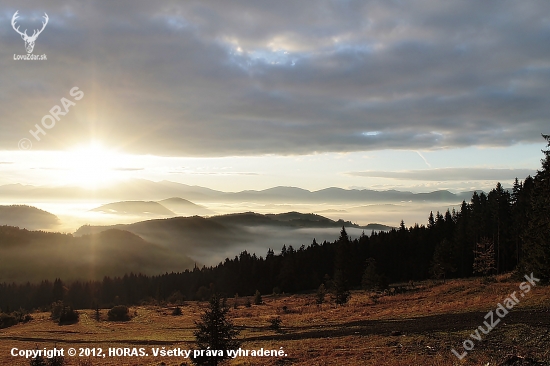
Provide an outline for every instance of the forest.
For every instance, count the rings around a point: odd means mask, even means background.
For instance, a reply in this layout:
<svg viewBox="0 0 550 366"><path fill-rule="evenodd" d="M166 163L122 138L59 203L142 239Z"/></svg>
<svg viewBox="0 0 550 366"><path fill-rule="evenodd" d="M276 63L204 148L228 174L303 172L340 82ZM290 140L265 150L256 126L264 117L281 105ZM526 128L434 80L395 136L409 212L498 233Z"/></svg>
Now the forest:
<svg viewBox="0 0 550 366"><path fill-rule="evenodd" d="M54 302L61 300L77 309L169 301L207 300L214 291L228 297L250 297L258 291L262 294L307 292L316 291L321 285L337 293L349 293L350 289L371 288L383 289L387 284L430 279L442 279L486 276L514 271L521 275L532 272L546 284L550 281L550 150L543 150L542 166L534 177L529 176L522 180L516 179L511 189L506 189L499 183L488 193L474 193L469 202L464 201L458 210L429 213L426 224L415 224L409 227L402 221L398 228L350 239L343 226L339 239L333 242L313 243L296 248L283 246L279 253L269 250L265 256L244 252L215 266L153 276L131 272L121 277L104 277L102 281L76 281L69 283L59 278L46 280L36 283L0 283L0 309L5 312L16 309L46 309ZM550 149L550 135L542 135L546 140Z"/></svg>

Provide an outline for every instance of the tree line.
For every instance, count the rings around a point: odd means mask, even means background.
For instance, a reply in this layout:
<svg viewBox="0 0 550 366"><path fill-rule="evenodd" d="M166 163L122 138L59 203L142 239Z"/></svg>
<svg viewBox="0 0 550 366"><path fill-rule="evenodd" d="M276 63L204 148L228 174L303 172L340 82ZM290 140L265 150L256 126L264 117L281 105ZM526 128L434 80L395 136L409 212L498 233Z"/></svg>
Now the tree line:
<svg viewBox="0 0 550 366"><path fill-rule="evenodd" d="M522 180L516 179L511 190L507 190L499 183L487 194L474 192L469 202L462 202L458 210L430 213L426 224L416 224L408 228L402 220L399 227L386 232L376 232L351 239L343 228L337 241L318 243L314 238L311 244L297 248L284 246L277 255L271 248L264 257L245 251L214 266L152 276L131 273L120 277L106 277L101 281L76 281L66 284L60 279L31 284L4 283L0 285L0 306L2 310L46 308L56 301L64 301L77 309L107 307L120 304L130 305L178 300L208 300L213 293L221 293L229 297L251 296L256 293L292 293L315 290L321 286L343 296L343 303L349 294L349 289L365 287L383 287L389 283L436 278L461 278L479 275L490 275L517 270L527 274L532 272L547 284L550 280L550 150L543 150L542 166L534 177L529 176ZM550 148L550 135L544 136Z"/></svg>

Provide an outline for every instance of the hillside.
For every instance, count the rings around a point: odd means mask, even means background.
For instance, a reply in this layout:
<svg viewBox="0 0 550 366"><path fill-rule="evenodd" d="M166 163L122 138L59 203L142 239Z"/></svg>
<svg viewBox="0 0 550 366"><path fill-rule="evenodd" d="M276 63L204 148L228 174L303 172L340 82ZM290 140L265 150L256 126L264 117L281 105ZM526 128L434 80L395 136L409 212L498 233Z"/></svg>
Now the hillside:
<svg viewBox="0 0 550 366"><path fill-rule="evenodd" d="M196 215L200 216L213 214L214 212L200 205L198 205L188 200L178 197L174 197L166 199L157 202L160 204L176 213L180 215L188 216L192 216Z"/></svg>
<svg viewBox="0 0 550 366"><path fill-rule="evenodd" d="M369 227L363 227L341 220L335 221L319 215L294 212L283 214L270 214L266 215L250 212L222 215L205 218L197 216L189 217L177 217L142 221L130 224L123 224L108 226L94 226L86 225L81 227L75 232L77 236L101 232L110 229L116 229L129 231L150 242L156 243L168 249L182 253L203 263L214 264L228 257L232 257L244 250L262 255L270 248L280 249L284 244L297 246L308 245L315 238L322 241L326 238L332 240L336 238L342 226L357 229L359 235L362 230L384 230L384 226Z"/></svg>
<svg viewBox="0 0 550 366"><path fill-rule="evenodd" d="M112 229L96 234L77 237L67 234L32 231L2 225L0 229L0 277L2 281L25 281L38 282L45 279L53 279L59 277L69 279L100 279L106 276L121 276L129 272L154 274L170 271L180 271L193 267L194 261L183 254L171 251L156 244L151 243L127 231Z"/></svg>
<svg viewBox="0 0 550 366"><path fill-rule="evenodd" d="M0 206L0 225L17 226L22 228L26 228L30 230L41 229L49 229L53 228L59 224L59 221L58 217L46 211L34 207L23 205L12 205L8 206Z"/></svg>
<svg viewBox="0 0 550 366"><path fill-rule="evenodd" d="M263 356L261 364L266 366L287 365L380 365L385 366L420 365L424 366L467 365L520 366L547 365L550 360L547 352L550 347L548 305L550 298L550 288L537 286L531 290L488 335L481 333L482 341L474 341L475 347L460 363L450 349L463 350L461 344L483 323L485 314L509 294L518 290L519 283L508 276L500 276L490 283L479 279L452 280L446 283L427 281L408 286L405 292L394 296L354 290L349 304L335 308L332 297L328 294L323 305L316 305L315 294L263 296L264 304L245 307L246 298L229 299L230 317L241 330L242 349L283 349L288 356L277 358ZM95 310L81 310L80 323L61 327L51 321L49 312L31 314L35 320L2 330L0 337L0 363L8 365L28 365L28 361L17 364L9 353L15 341L20 349L33 349L37 344L41 346L77 344L81 347L96 348L114 344L118 347L146 347L150 356L138 358L141 365L179 365L188 361L182 357L153 357L151 347L181 348L186 349L193 347L195 323L206 306L205 302L185 301L181 316L171 316L175 304L163 306L135 306L131 308L132 320L125 323L107 321L107 309L100 309L100 321L95 321ZM91 358L86 365L135 365L136 357L118 357L104 360ZM233 363L258 365L258 357L239 357ZM281 318L281 331L270 329L270 319Z"/></svg>
<svg viewBox="0 0 550 366"><path fill-rule="evenodd" d="M175 216L176 214L158 202L148 201L123 201L121 202L109 203L93 209L91 211L122 215L134 215L138 216L143 215L154 215Z"/></svg>

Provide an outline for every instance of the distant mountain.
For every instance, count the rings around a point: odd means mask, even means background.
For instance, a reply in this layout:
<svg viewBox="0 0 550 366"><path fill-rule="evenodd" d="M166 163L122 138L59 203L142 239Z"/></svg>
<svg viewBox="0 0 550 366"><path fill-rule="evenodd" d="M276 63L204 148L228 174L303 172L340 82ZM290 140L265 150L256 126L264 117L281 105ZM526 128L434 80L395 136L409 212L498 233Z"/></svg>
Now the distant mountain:
<svg viewBox="0 0 550 366"><path fill-rule="evenodd" d="M187 255L193 258L198 254L202 255L211 251L224 251L232 254L232 248L246 246L259 240L269 240L270 233L276 232L275 236L287 231L291 237L299 229L333 229L336 234L342 226L360 229L373 230L387 230L392 229L378 224L373 228L368 226L362 227L347 221L339 220L335 221L319 215L294 212L264 215L251 212L216 216L205 218L197 216L191 217L178 217L143 221L130 224L122 224L110 226L82 226L74 234L78 236L100 233L110 229L124 230L133 233L150 242L157 243L167 248ZM281 247L285 242L281 242L276 244Z"/></svg>
<svg viewBox="0 0 550 366"><path fill-rule="evenodd" d="M182 198L178 197L173 197L163 200L159 201L159 203L180 215L190 216L197 215L201 216L204 215L211 215L215 213L205 207L195 204L192 202Z"/></svg>
<svg viewBox="0 0 550 366"><path fill-rule="evenodd" d="M31 230L42 229L50 229L56 227L59 223L58 217L46 211L31 206L21 205L12 205L8 206L0 206L0 225L4 225L15 226Z"/></svg>
<svg viewBox="0 0 550 366"><path fill-rule="evenodd" d="M345 189L333 187L312 191L294 187L275 187L263 190L247 190L239 192L223 192L207 188L166 181L154 182L141 179L136 179L123 182L115 186L99 189L93 192L77 187L39 187L16 185L8 185L0 186L0 197L35 199L66 199L149 200L160 201L167 197L183 197L194 202L207 202L211 201L222 202L294 203L365 203L410 201L415 202L435 202L458 203L464 200L469 201L473 192L463 192L456 194L443 190L425 193L404 192L393 190L379 191L364 189Z"/></svg>
<svg viewBox="0 0 550 366"><path fill-rule="evenodd" d="M46 279L62 278L66 281L77 279L101 279L105 276L121 276L127 273L133 273L156 274L175 271L181 271L192 268L195 262L185 255L146 241L136 235L126 231L111 229L97 234L74 237L70 234L52 233L37 231L29 231L8 226L0 226L0 278L5 282L38 281Z"/></svg>
<svg viewBox="0 0 550 366"><path fill-rule="evenodd" d="M123 201L121 202L109 203L93 209L89 211L117 214L122 215L153 215L176 216L174 212L168 209L160 203L151 201Z"/></svg>
<svg viewBox="0 0 550 366"><path fill-rule="evenodd" d="M381 224L373 223L371 223L364 227L364 228L369 230L380 231L388 231L392 229L394 229L394 227L389 226Z"/></svg>
<svg viewBox="0 0 550 366"><path fill-rule="evenodd" d="M206 251L217 248L225 248L237 244L249 242L254 238L245 230L239 230L237 227L224 225L209 219L198 216L191 217L176 217L164 219L159 219L143 221L130 224L122 224L110 226L92 226L86 225L79 228L75 233L76 236L100 233L110 229L114 229L128 231L137 235L145 240L159 244L165 248L175 252L184 253L189 256L193 257L199 251Z"/></svg>

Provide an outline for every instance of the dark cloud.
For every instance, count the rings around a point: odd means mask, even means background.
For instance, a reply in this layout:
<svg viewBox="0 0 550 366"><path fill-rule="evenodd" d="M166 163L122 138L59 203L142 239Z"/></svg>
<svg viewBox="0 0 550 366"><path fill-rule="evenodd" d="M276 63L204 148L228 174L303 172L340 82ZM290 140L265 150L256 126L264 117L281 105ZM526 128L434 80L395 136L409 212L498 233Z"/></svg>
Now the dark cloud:
<svg viewBox="0 0 550 366"><path fill-rule="evenodd" d="M133 152L167 155L215 156L262 154L302 154L315 152L390 149L427 149L472 146L506 146L522 142L540 142L540 132L546 132L550 113L550 26L545 16L550 12L550 2L478 1L471 0L446 2L427 0L410 3L395 1L352 1L320 0L313 6L294 1L152 1L136 0L131 3L119 1L97 2L57 1L2 4L1 21L0 78L0 149L13 150L21 138L29 137L29 130L76 85L86 93L41 141L33 142L33 149L62 148L93 139ZM10 20L15 10L19 10L21 25L30 29L40 22L42 12L47 12L51 21L36 42L35 54L47 53L48 61L13 61L13 54L25 54L22 39L11 29Z"/></svg>
<svg viewBox="0 0 550 366"><path fill-rule="evenodd" d="M535 170L525 169L505 169L483 168L438 168L434 169L397 171L371 171L351 172L347 173L348 175L357 176L395 179L402 180L437 181L470 181L493 180L511 180L517 178L522 180L529 175L533 176L536 172Z"/></svg>

